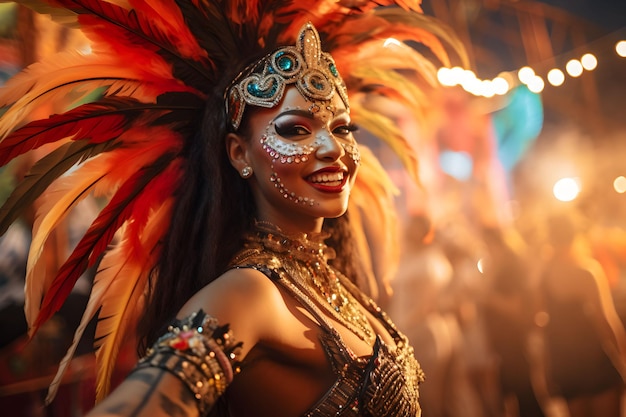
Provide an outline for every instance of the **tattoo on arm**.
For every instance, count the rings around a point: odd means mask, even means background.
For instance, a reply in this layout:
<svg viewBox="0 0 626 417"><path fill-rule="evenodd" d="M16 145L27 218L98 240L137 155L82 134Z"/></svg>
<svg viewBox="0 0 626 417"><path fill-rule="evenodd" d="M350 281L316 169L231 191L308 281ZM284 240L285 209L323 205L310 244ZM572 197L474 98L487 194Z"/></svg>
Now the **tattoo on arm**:
<svg viewBox="0 0 626 417"><path fill-rule="evenodd" d="M128 376L127 380L133 380L145 383L147 385L149 385L158 382L158 380L162 378L161 373L157 375L152 375L152 373L144 372L133 372Z"/></svg>
<svg viewBox="0 0 626 417"><path fill-rule="evenodd" d="M113 415L124 415L130 417L136 417L143 411L151 397L155 394L158 384L164 376L165 371L160 371L144 372L135 372L130 375L127 380L137 381L145 384L148 387L141 397L139 403L133 407L134 403L130 403L128 399L124 400L116 401L105 408L106 412Z"/></svg>
<svg viewBox="0 0 626 417"><path fill-rule="evenodd" d="M160 399L160 405L163 410L168 416L173 417L185 417L185 413L182 407L181 408L178 404L163 393L159 393Z"/></svg>
<svg viewBox="0 0 626 417"><path fill-rule="evenodd" d="M144 394L140 402L135 409L128 417L136 417L141 412L148 402L148 401L152 396L156 389L159 382L163 377L165 373L164 371L160 371L154 375L145 374L145 381L148 385L148 390ZM142 375L142 372L137 372L136 374Z"/></svg>
<svg viewBox="0 0 626 417"><path fill-rule="evenodd" d="M183 385L180 390L180 397L182 402L187 405L191 405L196 408L196 399L187 387Z"/></svg>

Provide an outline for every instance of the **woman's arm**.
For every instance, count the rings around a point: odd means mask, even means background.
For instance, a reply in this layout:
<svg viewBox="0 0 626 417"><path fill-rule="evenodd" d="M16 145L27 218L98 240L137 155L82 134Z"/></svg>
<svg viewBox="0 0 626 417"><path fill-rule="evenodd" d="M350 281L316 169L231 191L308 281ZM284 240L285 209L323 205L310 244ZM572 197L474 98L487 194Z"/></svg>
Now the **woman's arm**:
<svg viewBox="0 0 626 417"><path fill-rule="evenodd" d="M226 389L238 370L238 363L260 339L266 336L268 326L264 324L274 322L268 315L274 314L272 298L277 292L276 287L264 276L257 271L243 269L230 271L197 293L181 310L180 315L185 317L168 328L168 332L158 340L119 387L89 413L87 417L115 416L122 417L199 416L207 413Z"/></svg>
<svg viewBox="0 0 626 417"><path fill-rule="evenodd" d="M188 416L203 415L210 410L232 381L234 376L238 371L238 363L241 344L236 341L226 325L220 325L216 319L199 310L182 320L172 324L167 331L148 351L145 357L141 359L126 381L115 392L110 398L94 410L91 415L98 415L145 416L175 415Z"/></svg>
<svg viewBox="0 0 626 417"><path fill-rule="evenodd" d="M98 416L107 417L120 416L135 417L148 416L152 417L167 416L179 416L194 417L199 416L199 409L191 392L180 379L167 371L157 368L145 368L131 373L122 384L118 386L116 390L89 413L87 417Z"/></svg>

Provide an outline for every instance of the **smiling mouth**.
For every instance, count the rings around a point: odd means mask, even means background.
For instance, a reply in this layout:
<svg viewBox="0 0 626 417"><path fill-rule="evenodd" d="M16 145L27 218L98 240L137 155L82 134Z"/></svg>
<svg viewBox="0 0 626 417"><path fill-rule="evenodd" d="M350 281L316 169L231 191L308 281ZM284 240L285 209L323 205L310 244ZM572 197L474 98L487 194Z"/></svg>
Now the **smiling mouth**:
<svg viewBox="0 0 626 417"><path fill-rule="evenodd" d="M337 172L331 172L317 173L312 175L307 178L307 181L313 185L317 189L322 191L331 192L338 192L342 190L346 182L346 177L344 171L339 171Z"/></svg>

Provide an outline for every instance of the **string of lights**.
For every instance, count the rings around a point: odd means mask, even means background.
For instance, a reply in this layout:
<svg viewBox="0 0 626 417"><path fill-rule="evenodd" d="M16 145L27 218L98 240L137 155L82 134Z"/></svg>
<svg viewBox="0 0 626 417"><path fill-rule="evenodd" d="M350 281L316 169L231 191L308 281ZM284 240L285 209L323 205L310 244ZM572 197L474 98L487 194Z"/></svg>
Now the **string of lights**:
<svg viewBox="0 0 626 417"><path fill-rule="evenodd" d="M459 86L471 94L488 98L498 95L504 95L520 84L526 85L531 92L541 93L546 86L546 80L552 87L558 87L564 84L567 76L574 78L580 77L586 72L594 71L599 64L599 58L592 52L586 52L579 58L568 59L563 69L554 66L546 72L545 79L534 69L528 65L515 70L506 71L491 79L482 79L476 75L474 71L457 66L449 68L441 67L437 74L440 84L450 87ZM618 57L626 58L626 38L615 42L614 51Z"/></svg>

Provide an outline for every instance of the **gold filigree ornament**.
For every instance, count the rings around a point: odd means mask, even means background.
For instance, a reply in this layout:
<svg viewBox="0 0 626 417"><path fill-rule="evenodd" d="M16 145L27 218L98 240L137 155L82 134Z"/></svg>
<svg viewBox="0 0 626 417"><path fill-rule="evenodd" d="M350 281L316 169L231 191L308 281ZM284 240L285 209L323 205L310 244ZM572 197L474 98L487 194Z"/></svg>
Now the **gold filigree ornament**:
<svg viewBox="0 0 626 417"><path fill-rule="evenodd" d="M309 21L300 31L295 46L285 46L266 56L250 65L237 76L227 91L226 110L233 128L237 130L242 120L246 105L250 105L268 108L274 108L281 100L287 86L294 84L305 99L313 102L318 108L328 106L335 92L339 94L345 106L349 109L346 87L338 71L331 55L322 51L319 34L313 25Z"/></svg>

